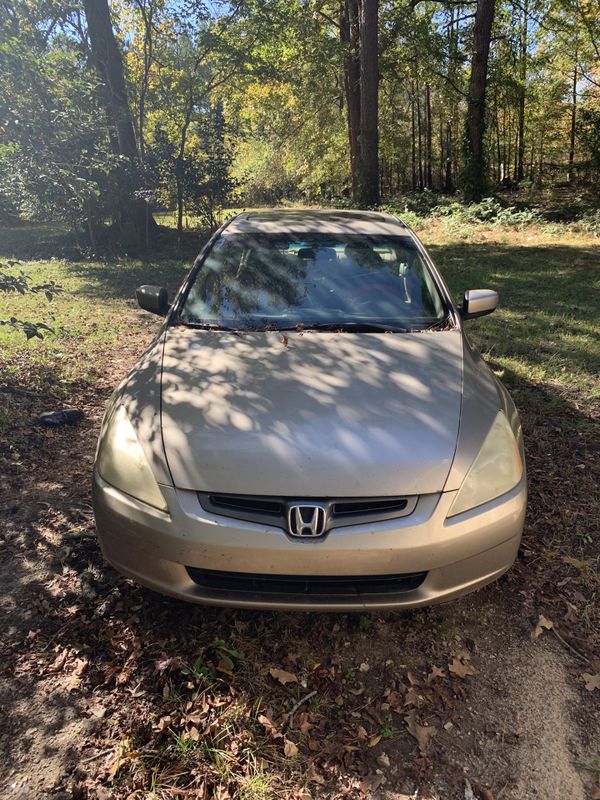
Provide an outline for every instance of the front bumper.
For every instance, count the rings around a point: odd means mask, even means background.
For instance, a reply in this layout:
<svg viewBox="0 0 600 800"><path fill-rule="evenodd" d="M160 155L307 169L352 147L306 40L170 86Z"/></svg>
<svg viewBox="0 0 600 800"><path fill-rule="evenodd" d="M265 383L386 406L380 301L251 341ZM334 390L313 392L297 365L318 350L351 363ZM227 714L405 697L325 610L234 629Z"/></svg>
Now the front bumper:
<svg viewBox="0 0 600 800"><path fill-rule="evenodd" d="M496 579L512 565L517 554L523 526L527 494L525 477L512 491L491 502L450 519L445 517L457 492L421 496L411 516L372 524L362 524L333 529L323 538L309 541L292 539L279 528L231 519L207 512L202 507L195 492L160 486L171 513L160 512L110 486L95 472L93 486L93 500L99 539L105 559L123 574L152 589L189 601L221 606L336 611L417 607L446 601L470 592ZM187 567L229 573L293 576L380 576L427 572L419 587L403 592L336 596L213 590L194 583Z"/></svg>

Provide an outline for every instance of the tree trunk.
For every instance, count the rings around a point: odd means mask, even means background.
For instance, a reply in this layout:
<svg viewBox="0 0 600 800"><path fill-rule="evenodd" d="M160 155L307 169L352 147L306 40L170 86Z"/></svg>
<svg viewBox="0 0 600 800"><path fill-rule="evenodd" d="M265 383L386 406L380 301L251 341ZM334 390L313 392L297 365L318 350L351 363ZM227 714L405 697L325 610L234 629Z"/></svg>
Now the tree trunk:
<svg viewBox="0 0 600 800"><path fill-rule="evenodd" d="M525 113L526 91L527 67L528 23L528 0L523 0L523 17L521 29L520 46L520 71L519 94L518 123L518 150L516 174L516 178L517 182L521 182L524 177L525 137Z"/></svg>
<svg viewBox="0 0 600 800"><path fill-rule="evenodd" d="M417 118L417 130L418 152L418 188L422 191L424 187L423 158L422 157L422 121L420 95L420 89L418 75L416 81L416 96Z"/></svg>
<svg viewBox="0 0 600 800"><path fill-rule="evenodd" d="M411 155L412 177L412 189L414 192L417 188L416 150L416 126L415 103L415 92L414 85L411 80L411 93L410 97L411 101L411 129L412 133L411 142Z"/></svg>
<svg viewBox="0 0 600 800"><path fill-rule="evenodd" d="M448 120L446 124L446 138L447 142L446 147L446 164L445 173L444 190L448 193L454 193L452 160L452 133L450 120Z"/></svg>
<svg viewBox="0 0 600 800"><path fill-rule="evenodd" d="M439 160L438 183L439 188L441 191L444 184L444 164L445 154L444 131L444 126L443 111L440 103L439 130Z"/></svg>
<svg viewBox="0 0 600 800"><path fill-rule="evenodd" d="M465 167L463 181L466 202L479 202L483 195L486 183L484 147L485 121L485 100L489 54L492 27L495 9L495 0L478 0L474 26L474 40L468 97L465 145Z"/></svg>
<svg viewBox="0 0 600 800"><path fill-rule="evenodd" d="M576 122L577 104L577 54L575 60L575 64L573 72L572 93L571 115L570 138L569 156L568 179L569 183L572 183L574 179L574 167L575 145Z"/></svg>
<svg viewBox="0 0 600 800"><path fill-rule="evenodd" d="M187 141L187 136L191 120L194 102L194 97L193 90L190 89L188 97L184 123L181 130L180 135L179 147L175 170L176 182L177 208L177 227L179 242L181 245L181 238L183 230L184 193L185 152Z"/></svg>
<svg viewBox="0 0 600 800"><path fill-rule="evenodd" d="M84 4L93 61L106 89L105 97L108 104L108 116L116 131L120 155L135 160L138 155L132 118L128 102L121 55L113 32L107 0L84 0Z"/></svg>
<svg viewBox="0 0 600 800"><path fill-rule="evenodd" d="M359 197L361 204L367 206L377 205L379 201L378 117L379 60L378 55L378 0L361 0L359 12L360 60L360 174Z"/></svg>
<svg viewBox="0 0 600 800"><path fill-rule="evenodd" d="M510 183L511 177L512 160L513 156L512 147L512 129L511 110L509 106L508 111L508 120L506 130L506 135L507 149L505 163L505 179L506 183Z"/></svg>
<svg viewBox="0 0 600 800"><path fill-rule="evenodd" d="M426 83L425 90L425 123L426 127L425 134L425 184L426 188L431 190L433 185L432 174L432 125L430 83Z"/></svg>
<svg viewBox="0 0 600 800"><path fill-rule="evenodd" d="M141 1L137 3L142 19L144 27L143 52L143 70L140 87L138 117L139 144L140 156L144 163L146 150L145 139L146 98L148 93L150 72L153 62L153 53L154 39L153 41L154 24L153 20L155 9L155 4L150 2L147 7L145 2Z"/></svg>
<svg viewBox="0 0 600 800"><path fill-rule="evenodd" d="M118 172L119 196L116 201L116 220L122 232L126 232L132 244L140 244L145 240L147 227L156 225L153 219L148 220L148 211L146 202L134 194L139 185L138 170L138 154L132 117L128 101L121 54L113 32L109 8L107 0L84 0L84 4L93 63L101 79L104 89L103 94L109 126L113 128L114 134L111 138L112 144L118 148L118 155L123 156L129 163Z"/></svg>
<svg viewBox="0 0 600 800"><path fill-rule="evenodd" d="M340 23L340 40L344 48L344 88L346 103L351 172L352 196L355 200L358 196L360 155L360 113L361 109L360 88L359 33L359 23L358 4L357 0L343 0L341 8Z"/></svg>

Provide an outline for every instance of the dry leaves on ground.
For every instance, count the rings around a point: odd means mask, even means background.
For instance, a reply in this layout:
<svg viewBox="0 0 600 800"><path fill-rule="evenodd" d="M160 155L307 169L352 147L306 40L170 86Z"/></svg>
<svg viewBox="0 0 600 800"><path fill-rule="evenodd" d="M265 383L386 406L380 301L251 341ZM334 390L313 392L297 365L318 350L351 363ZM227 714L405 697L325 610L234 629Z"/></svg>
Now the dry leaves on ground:
<svg viewBox="0 0 600 800"><path fill-rule="evenodd" d="M298 678L295 674L290 672L283 669L273 667L269 669L269 674L283 685L290 683L298 682Z"/></svg>
<svg viewBox="0 0 600 800"><path fill-rule="evenodd" d="M451 662L448 667L449 671L461 678L465 678L476 673L476 669L470 662L470 655L462 650Z"/></svg>
<svg viewBox="0 0 600 800"><path fill-rule="evenodd" d="M408 732L416 739L421 753L425 753L428 748L430 740L437 734L437 729L432 726L425 726L418 723L415 710L411 710L404 718Z"/></svg>
<svg viewBox="0 0 600 800"><path fill-rule="evenodd" d="M546 618L543 614L540 614L538 621L534 629L531 634L531 639L535 640L542 634L544 629L549 630L554 627L554 623Z"/></svg>
<svg viewBox="0 0 600 800"><path fill-rule="evenodd" d="M589 673L583 673L582 677L585 682L585 687L590 693L596 689L600 690L600 673L593 675Z"/></svg>

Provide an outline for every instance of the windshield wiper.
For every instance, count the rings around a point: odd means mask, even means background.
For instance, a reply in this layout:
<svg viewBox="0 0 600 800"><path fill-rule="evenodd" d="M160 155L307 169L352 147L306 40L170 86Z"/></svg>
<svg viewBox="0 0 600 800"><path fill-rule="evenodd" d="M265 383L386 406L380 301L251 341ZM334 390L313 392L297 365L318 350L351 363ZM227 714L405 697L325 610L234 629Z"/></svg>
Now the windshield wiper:
<svg viewBox="0 0 600 800"><path fill-rule="evenodd" d="M409 328L392 324L364 321L346 321L344 322L318 322L305 324L301 324L293 328L288 328L288 330L298 330L299 332L317 330L346 332L344 331L359 332L388 332L393 333L402 332L404 333L409 332Z"/></svg>
<svg viewBox="0 0 600 800"><path fill-rule="evenodd" d="M207 321L185 321L180 319L177 321L188 327L206 330L225 331L236 331L240 329L226 326L219 323Z"/></svg>

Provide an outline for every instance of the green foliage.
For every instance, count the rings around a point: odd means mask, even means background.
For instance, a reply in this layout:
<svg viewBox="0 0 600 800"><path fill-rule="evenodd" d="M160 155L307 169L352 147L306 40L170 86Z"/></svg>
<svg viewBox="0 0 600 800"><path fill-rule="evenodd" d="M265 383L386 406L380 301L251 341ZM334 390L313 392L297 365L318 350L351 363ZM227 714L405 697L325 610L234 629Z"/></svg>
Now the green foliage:
<svg viewBox="0 0 600 800"><path fill-rule="evenodd" d="M591 164L596 180L600 177L600 103L595 107L583 108L580 113L579 124L579 132L589 151Z"/></svg>
<svg viewBox="0 0 600 800"><path fill-rule="evenodd" d="M92 217L101 218L113 201L115 192L114 174L115 161L109 151L104 124L97 107L97 79L88 67L86 58L76 43L62 35L49 41L42 26L32 25L26 15L31 9L21 7L13 17L5 16L0 21L0 95L3 99L0 129L0 194L10 200L11 207L25 217L41 219L64 219L75 225Z"/></svg>
<svg viewBox="0 0 600 800"><path fill-rule="evenodd" d="M49 303L56 294L62 291L62 287L53 281L46 281L42 283L32 283L30 277L21 269L15 275L5 271L13 268L21 262L10 260L5 263L0 261L0 292L7 294L32 295L43 293ZM23 332L28 340L34 338L43 339L45 333L54 333L53 329L43 322L34 322L26 320L21 320L14 316L4 319L0 319L0 325L8 325Z"/></svg>
<svg viewBox="0 0 600 800"><path fill-rule="evenodd" d="M341 34L340 5L332 0L311 4L300 0L248 0L229 6L161 0L122 0L111 5L114 30L123 55L129 105L137 139L138 157L123 157L115 140L115 124L106 111L105 88L93 66L85 17L79 5L62 0L7 0L0 22L0 224L12 224L17 217L65 222L95 252L106 222L112 222L114 235L126 238L126 222L118 212L128 198L145 200L151 210L176 210L180 228L186 215L198 218L203 227L214 228L231 202L249 206L289 201L339 205L352 204L347 87L344 68L350 51ZM382 194L414 226L437 205L440 192L453 193L461 177L466 196L514 187L522 170L521 187L535 189L569 179L600 185L600 120L594 4L563 0L528 0L527 10L510 0L498 0L491 47L486 101L485 176L473 171L463 152L466 97L473 40L472 8L431 1L390 0L380 5L380 71L379 146ZM479 210L439 212L442 218L516 226L536 220L529 212L484 206ZM576 103L572 171L569 167L574 78Z"/></svg>
<svg viewBox="0 0 600 800"><path fill-rule="evenodd" d="M513 206L505 207L492 197L487 197L479 203L465 205L455 202L448 205L434 207L431 211L432 215L452 220L460 224L515 227L519 228L526 225L537 224L541 222L542 218L539 212L532 208L519 209Z"/></svg>

